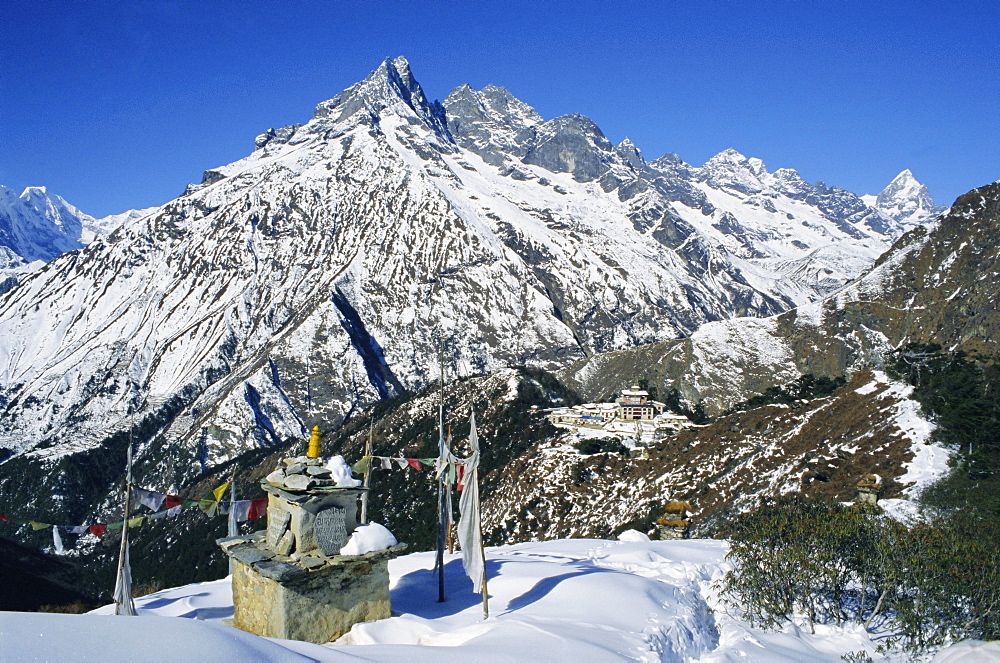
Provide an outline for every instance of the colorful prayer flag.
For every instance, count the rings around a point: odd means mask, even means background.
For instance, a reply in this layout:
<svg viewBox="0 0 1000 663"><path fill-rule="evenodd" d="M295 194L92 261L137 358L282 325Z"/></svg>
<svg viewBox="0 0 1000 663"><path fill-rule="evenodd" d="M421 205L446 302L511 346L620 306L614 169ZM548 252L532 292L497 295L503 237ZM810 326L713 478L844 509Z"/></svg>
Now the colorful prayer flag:
<svg viewBox="0 0 1000 663"><path fill-rule="evenodd" d="M89 526L88 531L93 534L99 538L103 537L104 534L107 527L105 524L96 524Z"/></svg>
<svg viewBox="0 0 1000 663"><path fill-rule="evenodd" d="M227 481L212 492L214 496L216 502L220 502L224 494L230 483L231 482Z"/></svg>
<svg viewBox="0 0 1000 663"><path fill-rule="evenodd" d="M251 506L248 515L248 519L253 519L262 517L266 515L267 498L259 498L257 499L251 500Z"/></svg>

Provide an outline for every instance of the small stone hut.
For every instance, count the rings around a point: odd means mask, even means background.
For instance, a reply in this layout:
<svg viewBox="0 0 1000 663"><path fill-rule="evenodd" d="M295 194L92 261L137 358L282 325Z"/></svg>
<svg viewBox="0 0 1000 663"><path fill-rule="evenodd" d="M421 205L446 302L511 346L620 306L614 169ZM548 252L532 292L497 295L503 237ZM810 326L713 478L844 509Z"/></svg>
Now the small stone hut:
<svg viewBox="0 0 1000 663"><path fill-rule="evenodd" d="M877 504L879 498L883 487L880 476L874 474L866 474L856 483L856 492L857 496L856 501L860 503Z"/></svg>
<svg viewBox="0 0 1000 663"><path fill-rule="evenodd" d="M657 535L660 540L681 539L690 538L690 521L686 518L692 508L689 502L673 500L665 507L665 513L656 522Z"/></svg>
<svg viewBox="0 0 1000 663"><path fill-rule="evenodd" d="M233 626L260 636L299 640L322 644L340 637L356 623L391 617L387 561L402 552L406 544L358 555L341 555L340 551L357 526L357 498L367 489L359 487L338 487L318 458L299 457L282 460L278 469L261 482L268 495L267 529L248 536L222 538L217 542L226 554L235 561L232 584L234 605Z"/></svg>

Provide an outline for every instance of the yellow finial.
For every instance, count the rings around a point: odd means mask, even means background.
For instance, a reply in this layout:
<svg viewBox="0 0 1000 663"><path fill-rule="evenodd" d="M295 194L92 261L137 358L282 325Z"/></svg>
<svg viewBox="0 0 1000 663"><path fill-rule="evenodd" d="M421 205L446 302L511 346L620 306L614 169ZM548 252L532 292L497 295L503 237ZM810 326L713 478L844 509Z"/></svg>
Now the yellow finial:
<svg viewBox="0 0 1000 663"><path fill-rule="evenodd" d="M320 430L318 426L314 426L310 438L307 453L308 458L318 458L320 451Z"/></svg>

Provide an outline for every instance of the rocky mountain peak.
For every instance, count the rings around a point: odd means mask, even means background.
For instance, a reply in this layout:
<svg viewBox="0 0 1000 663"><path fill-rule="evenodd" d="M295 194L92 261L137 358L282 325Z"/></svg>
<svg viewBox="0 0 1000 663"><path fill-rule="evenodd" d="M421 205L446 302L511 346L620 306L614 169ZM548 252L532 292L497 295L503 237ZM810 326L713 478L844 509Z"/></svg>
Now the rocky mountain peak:
<svg viewBox="0 0 1000 663"><path fill-rule="evenodd" d="M639 148L632 142L630 138L626 137L615 148L615 152L634 168L639 171L645 165L645 161Z"/></svg>
<svg viewBox="0 0 1000 663"><path fill-rule="evenodd" d="M699 180L703 181L716 188L729 188L747 194L760 193L765 187L761 178L767 175L766 165L760 158L749 158L734 149L729 148L710 158L699 171Z"/></svg>
<svg viewBox="0 0 1000 663"><path fill-rule="evenodd" d="M524 156L535 137L535 127L543 122L543 118L529 105L519 100L503 87L489 84L478 92L470 86L465 84L452 90L443 102L449 131L459 144L479 155L488 163L499 166L510 156L519 158Z"/></svg>
<svg viewBox="0 0 1000 663"><path fill-rule="evenodd" d="M362 81L351 86L331 99L317 105L314 112L315 118L331 118L338 122L346 119L363 110L377 117L388 108L397 114L416 118L443 135L447 135L442 107L437 103L429 102L420 85L412 74L408 61L402 55L393 60L388 58Z"/></svg>
<svg viewBox="0 0 1000 663"><path fill-rule="evenodd" d="M905 169L894 178L892 182L875 197L874 206L884 215L900 223L912 225L927 220L944 212L946 208L935 205L926 186L917 181L909 169Z"/></svg>

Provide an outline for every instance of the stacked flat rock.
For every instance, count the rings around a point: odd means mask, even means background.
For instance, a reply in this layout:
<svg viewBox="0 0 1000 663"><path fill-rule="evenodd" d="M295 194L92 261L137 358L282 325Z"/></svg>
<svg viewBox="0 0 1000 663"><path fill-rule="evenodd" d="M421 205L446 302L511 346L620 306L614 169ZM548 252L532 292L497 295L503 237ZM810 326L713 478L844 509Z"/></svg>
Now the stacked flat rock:
<svg viewBox="0 0 1000 663"><path fill-rule="evenodd" d="M266 476L266 480L270 485L295 491L303 491L321 487L331 487L336 485L331 472L323 466L320 459L302 456L283 459L275 471Z"/></svg>

